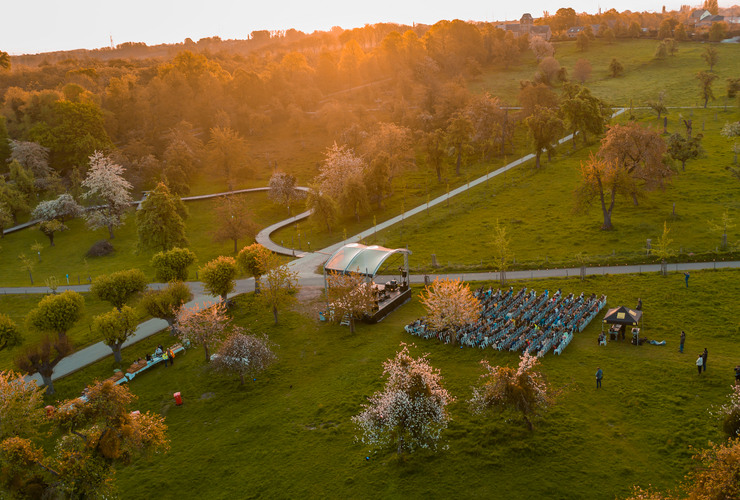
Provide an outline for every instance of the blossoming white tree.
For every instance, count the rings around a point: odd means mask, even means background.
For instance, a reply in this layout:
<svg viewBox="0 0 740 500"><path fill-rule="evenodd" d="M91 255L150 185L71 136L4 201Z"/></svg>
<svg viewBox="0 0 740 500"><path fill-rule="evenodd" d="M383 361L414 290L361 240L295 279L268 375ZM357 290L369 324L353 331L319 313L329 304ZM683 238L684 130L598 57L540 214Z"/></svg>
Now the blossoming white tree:
<svg viewBox="0 0 740 500"><path fill-rule="evenodd" d="M83 207L78 204L71 195L67 193L63 193L55 199L40 202L33 211L31 215L31 219L39 219L42 221L49 221L56 219L61 222L81 216L84 211Z"/></svg>
<svg viewBox="0 0 740 500"><path fill-rule="evenodd" d="M359 273L351 273L345 274L330 272L328 276L328 299L334 312L333 321L341 322L345 316L349 319L350 333L355 334L355 320L360 319L366 314L372 313L375 297L371 284Z"/></svg>
<svg viewBox="0 0 740 500"><path fill-rule="evenodd" d="M720 418L724 432L731 437L740 437L740 385L734 385L732 393L728 396L728 401L713 412L716 416Z"/></svg>
<svg viewBox="0 0 740 500"><path fill-rule="evenodd" d="M363 159L355 154L353 150L343 145L339 147L335 142L332 147L327 149L324 161L319 174L315 179L319 187L319 191L337 201L344 190L347 180L352 178L361 177L365 167L365 163Z"/></svg>
<svg viewBox="0 0 740 500"><path fill-rule="evenodd" d="M230 320L226 314L226 307L222 301L206 308L201 308L197 305L192 308L188 308L182 307L177 314L176 326L177 334L183 341L188 341L195 345L202 345L204 349L206 362L210 362L210 352L211 348L217 341L223 337L230 324Z"/></svg>
<svg viewBox="0 0 740 500"><path fill-rule="evenodd" d="M473 413L482 413L493 409L506 410L511 410L520 412L529 430L533 429L532 417L537 416L551 405L554 399L554 394L541 374L533 370L539 360L536 356L532 356L525 352L521 357L518 369L502 366L490 366L486 360L480 362L487 371L481 377L482 381L481 385L473 389L473 396L470 402Z"/></svg>
<svg viewBox="0 0 740 500"><path fill-rule="evenodd" d="M425 307L427 312L426 323L436 330L442 331L448 329L454 329L477 320L480 315L481 305L478 299L474 297L467 284L459 280L444 279L444 280L435 279L433 283L427 286L420 296L419 300ZM455 335L451 334L451 343L455 342Z"/></svg>
<svg viewBox="0 0 740 500"><path fill-rule="evenodd" d="M241 385L244 385L246 375L253 375L264 370L278 358L271 348L271 344L266 335L259 337L247 334L243 328L235 327L217 351L218 356L214 356L211 366L217 371L236 374L240 377Z"/></svg>
<svg viewBox="0 0 740 500"><path fill-rule="evenodd" d="M110 239L114 238L113 228L121 226L126 209L130 206L132 199L130 195L132 185L124 179L123 174L125 169L121 166L114 163L101 152L97 151L90 158L90 168L86 177L81 184L89 190L82 197L97 200L100 204L86 214L86 219L89 227L94 230L105 227L109 230Z"/></svg>
<svg viewBox="0 0 740 500"><path fill-rule="evenodd" d="M413 451L416 447L434 449L449 421L449 417L446 407L455 400L441 384L441 376L438 369L433 368L428 362L426 354L418 358L414 358L410 355L408 345L401 343L402 348L395 357L384 362L384 373L388 378L383 390L373 395L364 406L364 411L352 419L362 433L361 441L374 447L380 447L395 443L399 456L404 450Z"/></svg>

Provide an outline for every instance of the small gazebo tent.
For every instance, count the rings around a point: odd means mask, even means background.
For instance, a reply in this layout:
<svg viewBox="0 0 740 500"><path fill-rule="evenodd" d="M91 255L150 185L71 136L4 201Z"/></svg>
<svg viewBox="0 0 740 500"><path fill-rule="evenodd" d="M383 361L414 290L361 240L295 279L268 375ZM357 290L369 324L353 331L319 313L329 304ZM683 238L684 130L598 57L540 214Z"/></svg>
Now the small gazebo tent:
<svg viewBox="0 0 740 500"><path fill-rule="evenodd" d="M622 333L622 338L624 338L624 330L628 326L641 327L642 319L642 311L631 309L621 305L620 307L609 309L604 317L602 327L603 330L603 324L619 325Z"/></svg>

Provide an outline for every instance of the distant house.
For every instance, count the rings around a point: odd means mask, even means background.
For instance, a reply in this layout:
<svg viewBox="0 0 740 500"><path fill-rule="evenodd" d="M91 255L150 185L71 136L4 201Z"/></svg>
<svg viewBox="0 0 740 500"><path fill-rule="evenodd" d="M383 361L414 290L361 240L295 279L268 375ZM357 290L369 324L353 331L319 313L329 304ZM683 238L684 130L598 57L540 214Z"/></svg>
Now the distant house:
<svg viewBox="0 0 740 500"><path fill-rule="evenodd" d="M708 10L701 9L697 9L692 11L690 15L688 20L688 24L695 25L706 18L713 16Z"/></svg>
<svg viewBox="0 0 740 500"><path fill-rule="evenodd" d="M500 24L495 27L514 33L513 34L515 38L525 34L531 36L537 36L549 41L552 36L551 28L547 25L534 25L534 20L530 13L525 13L520 20L519 24Z"/></svg>
<svg viewBox="0 0 740 500"><path fill-rule="evenodd" d="M576 38L582 31L586 30L587 26L578 26L569 28L566 32L566 35L570 38ZM600 25L595 24L590 26L592 31L595 36L598 36Z"/></svg>
<svg viewBox="0 0 740 500"><path fill-rule="evenodd" d="M712 15L701 18L701 20L695 23L695 27L707 27L711 25L716 22L726 22L725 16L718 15L710 16Z"/></svg>

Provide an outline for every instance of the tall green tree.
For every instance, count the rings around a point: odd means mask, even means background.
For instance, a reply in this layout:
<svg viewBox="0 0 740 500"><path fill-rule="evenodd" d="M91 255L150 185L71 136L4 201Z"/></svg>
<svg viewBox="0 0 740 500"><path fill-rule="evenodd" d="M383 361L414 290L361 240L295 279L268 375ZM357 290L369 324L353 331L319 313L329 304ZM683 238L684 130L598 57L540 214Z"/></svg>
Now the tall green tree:
<svg viewBox="0 0 740 500"><path fill-rule="evenodd" d="M186 248L173 248L169 250L158 252L152 258L151 262L152 266L155 270L156 278L162 282L179 281L186 281L188 278L188 269L192 264L196 262L196 255L190 250Z"/></svg>
<svg viewBox="0 0 740 500"><path fill-rule="evenodd" d="M533 114L525 119L524 122L528 129L530 139L535 148L535 168L540 168L540 158L543 151L547 151L549 156L555 149L554 143L560 138L565 128L563 120L559 118L554 110L540 106L536 106Z"/></svg>
<svg viewBox="0 0 740 500"><path fill-rule="evenodd" d="M681 162L682 171L685 171L685 165L686 161L700 157L704 151L700 143L704 135L700 134L692 138L686 138L678 133L674 133L669 138L667 142L667 152L673 159Z"/></svg>
<svg viewBox="0 0 740 500"><path fill-rule="evenodd" d="M90 288L91 293L101 300L107 301L120 311L127 302L136 295L142 293L146 290L148 281L146 277L142 271L138 269L131 269L115 272L110 274L97 277L93 282Z"/></svg>
<svg viewBox="0 0 740 500"><path fill-rule="evenodd" d="M713 82L719 77L715 74L712 74L702 71L698 73L697 72L696 77L699 82L700 97L704 102L704 108L707 108L708 102L715 99L712 89Z"/></svg>
<svg viewBox="0 0 740 500"><path fill-rule="evenodd" d="M611 110L605 102L591 94L588 88L574 83L565 83L563 87L563 98L561 102L561 110L573 134L572 144L575 149L577 132L581 134L584 144L588 143L587 134L598 135L603 134L610 118Z"/></svg>
<svg viewBox="0 0 740 500"><path fill-rule="evenodd" d="M122 360L121 349L125 341L133 336L138 325L136 312L131 307L124 305L122 307L97 316L93 320L93 330L102 338L103 342L110 347L114 355L115 362L120 363Z"/></svg>
<svg viewBox="0 0 740 500"><path fill-rule="evenodd" d="M219 256L219 257L205 264L200 270L200 277L203 282L205 290L215 295L220 296L222 301L226 302L228 293L232 292L235 286L235 278L237 274L237 267L235 259L231 257Z"/></svg>
<svg viewBox="0 0 740 500"><path fill-rule="evenodd" d="M187 240L185 234L185 224L183 219L187 216L187 210L179 197L172 195L166 185L159 183L156 188L152 191L142 203L140 208L136 213L136 217L139 247L145 249L158 249L165 251L175 247L183 247L187 245Z"/></svg>
<svg viewBox="0 0 740 500"><path fill-rule="evenodd" d="M54 295L48 295L41 300L36 307L29 312L26 319L30 326L32 326L42 331L55 333L62 339L66 338L66 333L75 323L81 319L84 313L84 300L83 296L76 292L71 290L67 290L62 293Z"/></svg>
<svg viewBox="0 0 740 500"><path fill-rule="evenodd" d="M272 252L259 243L255 243L245 247L238 254L236 259L238 264L242 269L253 277L255 281L255 294L260 295L260 278L265 271L261 266L261 264L265 259L264 254Z"/></svg>

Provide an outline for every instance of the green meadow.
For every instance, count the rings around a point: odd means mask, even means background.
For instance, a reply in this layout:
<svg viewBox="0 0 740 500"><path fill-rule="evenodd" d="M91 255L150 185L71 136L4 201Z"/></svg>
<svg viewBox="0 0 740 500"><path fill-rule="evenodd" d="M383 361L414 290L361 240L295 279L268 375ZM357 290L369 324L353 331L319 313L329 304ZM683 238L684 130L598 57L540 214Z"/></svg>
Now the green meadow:
<svg viewBox="0 0 740 500"><path fill-rule="evenodd" d="M518 361L516 353L455 347L407 335L402 327L424 313L416 298L377 325L360 325L355 336L346 328L318 322L314 313L284 312L275 327L269 312L257 304L251 294L240 296L231 312L239 325L268 334L277 347L278 363L241 388L236 378L211 374L205 362L202 348L193 348L177 358L173 368L158 367L132 381L130 388L139 398L135 408L165 415L172 446L170 453L117 470L118 489L128 497L182 497L239 498L271 497L284 498L456 497L483 498L611 498L627 496L632 485L653 485L664 490L675 486L690 469L693 451L722 438L718 423L708 412L728 395L738 360L737 340L740 330L737 305L726 298L740 295L740 270L692 272L690 289L684 286L683 275L672 273L666 278L651 274L541 280L514 283L518 287L606 294L609 307L634 304L640 296L644 305L644 336L667 341L667 346L635 346L621 341L598 347L599 317L575 337L562 356L546 355L539 366L551 384L560 391L556 404L538 420L531 434L517 415L473 416L468 407L471 389L482 372L478 361L512 365ZM452 420L438 452L423 451L400 457L392 450L371 451L359 442L351 420L368 396L381 388L382 361L392 356L402 342L414 342L416 355L428 351L431 364L441 370L444 384L457 399L449 409ZM57 398L74 397L94 378L107 378L113 368L110 358L56 382ZM159 344L175 343L165 332L123 351L125 359L133 361ZM705 346L709 350L708 371L699 378L693 361ZM594 374L599 365L605 374L602 390L595 391ZM688 332L684 355L677 351L680 330ZM181 392L185 405L175 407L172 393Z"/></svg>

